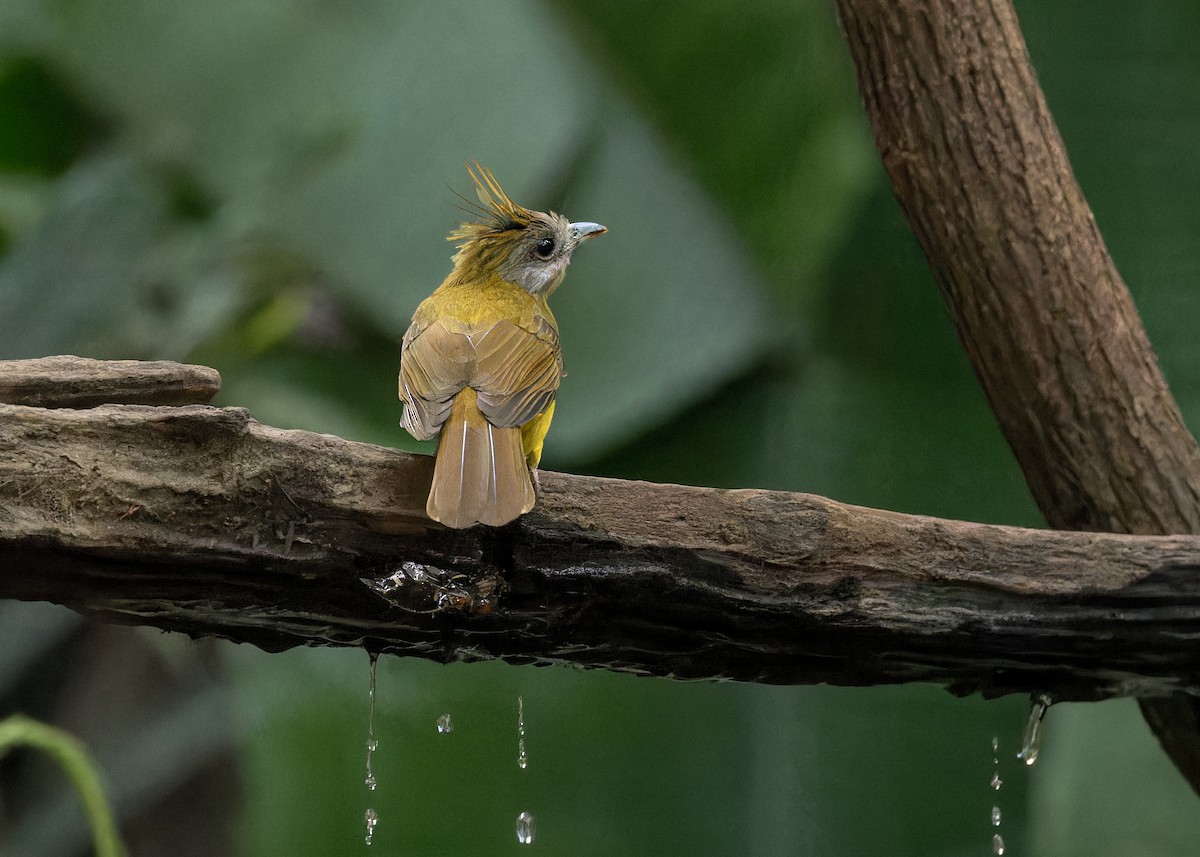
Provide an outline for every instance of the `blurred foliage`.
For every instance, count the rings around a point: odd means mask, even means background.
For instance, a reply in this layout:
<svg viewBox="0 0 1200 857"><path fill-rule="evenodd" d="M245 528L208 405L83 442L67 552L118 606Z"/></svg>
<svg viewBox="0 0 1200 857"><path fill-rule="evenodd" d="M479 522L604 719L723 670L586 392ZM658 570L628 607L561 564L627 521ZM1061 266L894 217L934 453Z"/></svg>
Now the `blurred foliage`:
<svg viewBox="0 0 1200 857"><path fill-rule="evenodd" d="M568 371L544 461L550 468L687 483L801 490L903 511L1026 525L1040 522L877 163L830 5L818 0L572 4L561 1L414 3L283 0L212 4L126 0L8 0L0 6L0 359L58 353L196 360L223 371L222 403L248 406L264 422L417 449L397 426L397 343L417 302L446 274L464 160L488 163L518 201L605 223L612 232L580 253L556 301ZM245 795L240 849L245 855L357 853L368 801L381 813L376 852L509 852L518 811L537 814L539 847L581 854L978 854L991 847L991 737L1001 742L1003 832L1010 854L1189 855L1200 832L1194 800L1129 703L1052 708L1042 758L1031 776L1014 762L1026 701L956 700L935 688L858 689L693 685L564 670L381 661L379 792L363 787L367 658L353 651L265 654L228 647L235 722L222 721L210 682L143 731L145 764L121 769L126 817L240 736ZM1200 160L1200 55L1193 50L1200 14L1191 0L1023 2L1018 3L1032 55L1079 174L1191 425L1200 421L1200 361L1196 349ZM17 632L0 649L0 699L11 708L48 660ZM21 841L67 841L55 812L30 809ZM515 695L525 696L532 767L515 768ZM26 621L50 630L65 621L51 610ZM459 729L441 737L432 724L449 710Z"/></svg>
<svg viewBox="0 0 1200 857"><path fill-rule="evenodd" d="M64 171L78 156L90 134L90 120L86 109L44 62L32 57L13 56L4 58L0 67L0 169L7 173L27 173L52 178Z"/></svg>

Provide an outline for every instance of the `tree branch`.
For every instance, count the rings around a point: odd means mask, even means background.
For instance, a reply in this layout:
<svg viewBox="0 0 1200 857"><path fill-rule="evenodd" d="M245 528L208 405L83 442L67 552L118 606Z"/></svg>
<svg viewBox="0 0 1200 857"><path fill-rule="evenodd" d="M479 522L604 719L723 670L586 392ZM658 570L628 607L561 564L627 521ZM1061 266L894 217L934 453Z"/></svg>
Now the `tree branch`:
<svg viewBox="0 0 1200 857"><path fill-rule="evenodd" d="M1123 694L1161 694L1198 685L1193 639L1200 630L1200 539L1048 532L942 520L854 507L807 495L752 490L729 491L545 473L541 501L533 512L507 528L448 531L423 516L432 459L322 435L263 427L238 408L106 405L83 411L0 405L0 597L54 601L102 618L249 642L274 650L302 644L355 645L442 660L499 656L514 661L566 661L649 674L786 683L868 684L931 680L960 693L1050 692L1055 699L1094 699Z"/></svg>
<svg viewBox="0 0 1200 857"><path fill-rule="evenodd" d="M1052 527L1139 533L1200 533L1200 449L1185 427L1125 285L1111 259L1069 163L1063 143L1033 71L1010 0L836 0L879 151L904 214L923 247L971 362L1038 504ZM1200 702L1183 696L1143 704L1143 710L1174 762L1200 792Z"/></svg>
<svg viewBox="0 0 1200 857"><path fill-rule="evenodd" d="M158 405L177 405L209 402L220 389L220 377L217 371L208 367L161 361L104 361L64 355L51 357L0 362L0 402L51 408L65 407L85 408L107 403Z"/></svg>

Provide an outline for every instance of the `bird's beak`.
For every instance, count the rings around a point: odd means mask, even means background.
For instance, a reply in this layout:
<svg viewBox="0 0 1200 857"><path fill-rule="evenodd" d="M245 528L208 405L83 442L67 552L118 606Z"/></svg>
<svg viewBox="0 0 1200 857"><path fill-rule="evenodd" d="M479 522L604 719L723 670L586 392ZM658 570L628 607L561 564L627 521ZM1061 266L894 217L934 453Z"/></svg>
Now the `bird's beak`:
<svg viewBox="0 0 1200 857"><path fill-rule="evenodd" d="M607 230L606 227L594 222L575 222L570 224L571 235L579 242L604 234Z"/></svg>

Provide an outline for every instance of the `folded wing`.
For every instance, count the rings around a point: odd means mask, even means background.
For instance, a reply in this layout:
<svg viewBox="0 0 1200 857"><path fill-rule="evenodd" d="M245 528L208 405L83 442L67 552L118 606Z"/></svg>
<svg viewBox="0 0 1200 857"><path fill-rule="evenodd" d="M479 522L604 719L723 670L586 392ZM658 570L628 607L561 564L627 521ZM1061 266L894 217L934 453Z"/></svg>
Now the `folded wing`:
<svg viewBox="0 0 1200 857"><path fill-rule="evenodd" d="M550 322L538 317L528 327L504 320L485 325L467 325L454 319L412 325L404 337L399 388L405 406L401 424L418 440L440 436L433 483L426 508L431 517L451 527L465 527L477 522L499 526L532 509L535 499L519 429L550 406L563 373L557 334Z"/></svg>
<svg viewBox="0 0 1200 857"><path fill-rule="evenodd" d="M402 348L399 394L405 405L401 425L420 441L436 437L449 416L452 402L459 391L468 386L478 391L478 407L493 425L501 427L520 426L542 413L553 399L562 376L562 364L556 331L544 318L536 317L527 328L507 320L472 326L452 320L439 320L423 325L414 322L405 335Z"/></svg>

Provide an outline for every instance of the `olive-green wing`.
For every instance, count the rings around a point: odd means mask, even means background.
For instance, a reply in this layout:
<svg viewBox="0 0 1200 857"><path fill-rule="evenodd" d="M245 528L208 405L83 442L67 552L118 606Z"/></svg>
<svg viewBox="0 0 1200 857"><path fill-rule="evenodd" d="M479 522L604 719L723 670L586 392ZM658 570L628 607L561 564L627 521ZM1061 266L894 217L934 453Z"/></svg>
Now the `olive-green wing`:
<svg viewBox="0 0 1200 857"><path fill-rule="evenodd" d="M454 396L467 385L478 391L478 406L489 422L498 427L521 426L545 410L552 401L563 373L557 332L545 318L535 317L527 327L505 320L483 325L466 325L453 318L422 324L415 321L403 338L398 392L405 405L401 423L416 439L424 440L437 436L450 413Z"/></svg>
<svg viewBox="0 0 1200 857"><path fill-rule="evenodd" d="M467 335L450 329L439 320L428 324L413 322L403 338L399 379L399 394L404 404L401 424L417 440L427 440L437 436L450 413L453 398L468 382L476 364L473 344Z"/></svg>
<svg viewBox="0 0 1200 857"><path fill-rule="evenodd" d="M506 320L495 323L481 335L472 336L478 365L469 384L478 391L478 406L489 422L498 427L515 427L523 425L544 411L553 400L563 374L561 354L557 332L545 318L535 317L529 326L522 326Z"/></svg>

